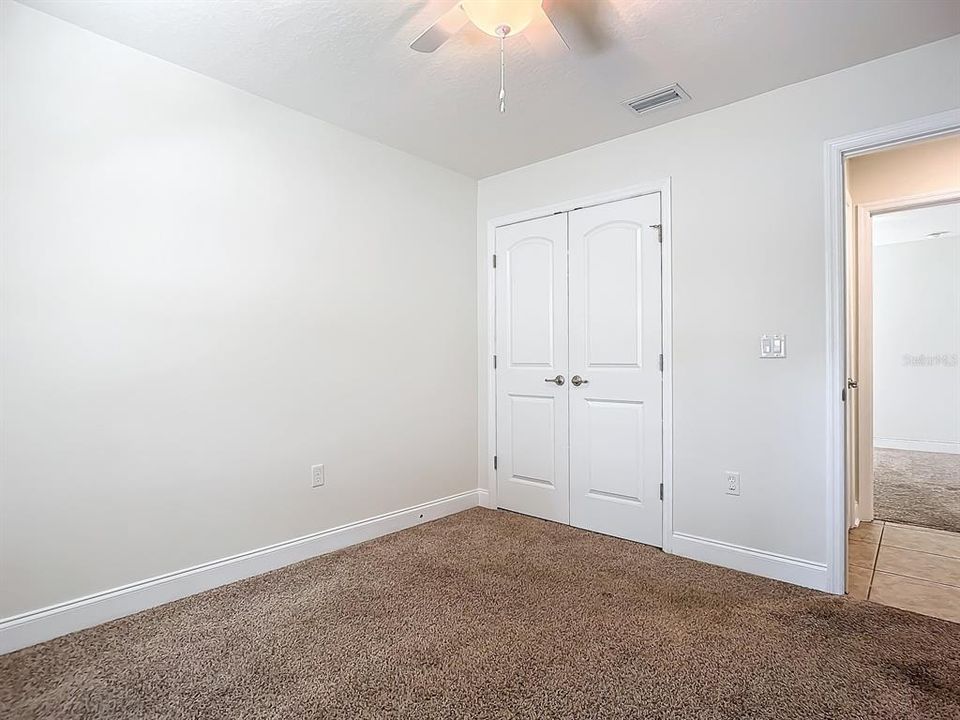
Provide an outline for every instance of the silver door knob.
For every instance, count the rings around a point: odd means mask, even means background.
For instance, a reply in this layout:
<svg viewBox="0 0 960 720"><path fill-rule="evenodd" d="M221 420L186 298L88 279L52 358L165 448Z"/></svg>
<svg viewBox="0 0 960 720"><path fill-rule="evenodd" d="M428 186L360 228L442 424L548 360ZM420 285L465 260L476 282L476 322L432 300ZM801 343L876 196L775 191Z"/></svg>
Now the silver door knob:
<svg viewBox="0 0 960 720"><path fill-rule="evenodd" d="M563 385L565 381L563 376L558 374L555 378L545 378L544 382L553 383L559 386Z"/></svg>
<svg viewBox="0 0 960 720"><path fill-rule="evenodd" d="M581 385L590 383L585 379L578 375L576 375L571 378L571 384L578 387Z"/></svg>

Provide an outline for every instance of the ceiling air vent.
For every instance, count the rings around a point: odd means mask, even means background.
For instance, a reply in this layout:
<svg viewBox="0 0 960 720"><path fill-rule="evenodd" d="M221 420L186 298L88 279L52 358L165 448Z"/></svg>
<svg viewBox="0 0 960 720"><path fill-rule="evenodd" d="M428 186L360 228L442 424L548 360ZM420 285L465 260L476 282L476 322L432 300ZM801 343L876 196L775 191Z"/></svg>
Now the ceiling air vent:
<svg viewBox="0 0 960 720"><path fill-rule="evenodd" d="M622 104L637 114L642 114L652 110L689 99L689 95L677 84L673 85L643 96L625 101Z"/></svg>

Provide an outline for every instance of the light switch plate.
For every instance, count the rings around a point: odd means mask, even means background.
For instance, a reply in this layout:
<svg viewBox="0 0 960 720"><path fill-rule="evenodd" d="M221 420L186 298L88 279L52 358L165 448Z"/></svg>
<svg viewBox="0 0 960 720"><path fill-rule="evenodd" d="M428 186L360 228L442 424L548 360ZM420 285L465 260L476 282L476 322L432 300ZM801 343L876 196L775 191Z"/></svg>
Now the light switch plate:
<svg viewBox="0 0 960 720"><path fill-rule="evenodd" d="M765 334L760 337L760 358L786 358L786 336L779 334L769 335Z"/></svg>

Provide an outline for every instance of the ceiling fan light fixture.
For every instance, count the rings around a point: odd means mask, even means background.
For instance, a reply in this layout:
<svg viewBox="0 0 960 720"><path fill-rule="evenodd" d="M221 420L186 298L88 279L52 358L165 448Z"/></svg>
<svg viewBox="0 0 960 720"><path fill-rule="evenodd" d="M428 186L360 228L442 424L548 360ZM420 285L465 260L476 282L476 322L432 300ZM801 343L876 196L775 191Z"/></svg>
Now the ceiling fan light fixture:
<svg viewBox="0 0 960 720"><path fill-rule="evenodd" d="M529 25L541 10L542 0L462 0L460 6L467 17L475 26L485 33L494 37L503 38L519 34Z"/></svg>

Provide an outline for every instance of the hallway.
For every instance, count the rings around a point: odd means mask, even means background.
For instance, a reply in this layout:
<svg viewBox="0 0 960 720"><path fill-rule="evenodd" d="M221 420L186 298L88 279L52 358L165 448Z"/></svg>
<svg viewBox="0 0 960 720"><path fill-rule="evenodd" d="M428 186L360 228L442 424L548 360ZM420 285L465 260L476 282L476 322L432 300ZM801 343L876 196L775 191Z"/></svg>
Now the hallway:
<svg viewBox="0 0 960 720"><path fill-rule="evenodd" d="M874 448L874 516L882 520L960 533L960 454L954 454Z"/></svg>
<svg viewBox="0 0 960 720"><path fill-rule="evenodd" d="M877 520L870 523L863 523L849 532L848 557L848 592L849 596L960 623L960 533L956 533Z"/></svg>

